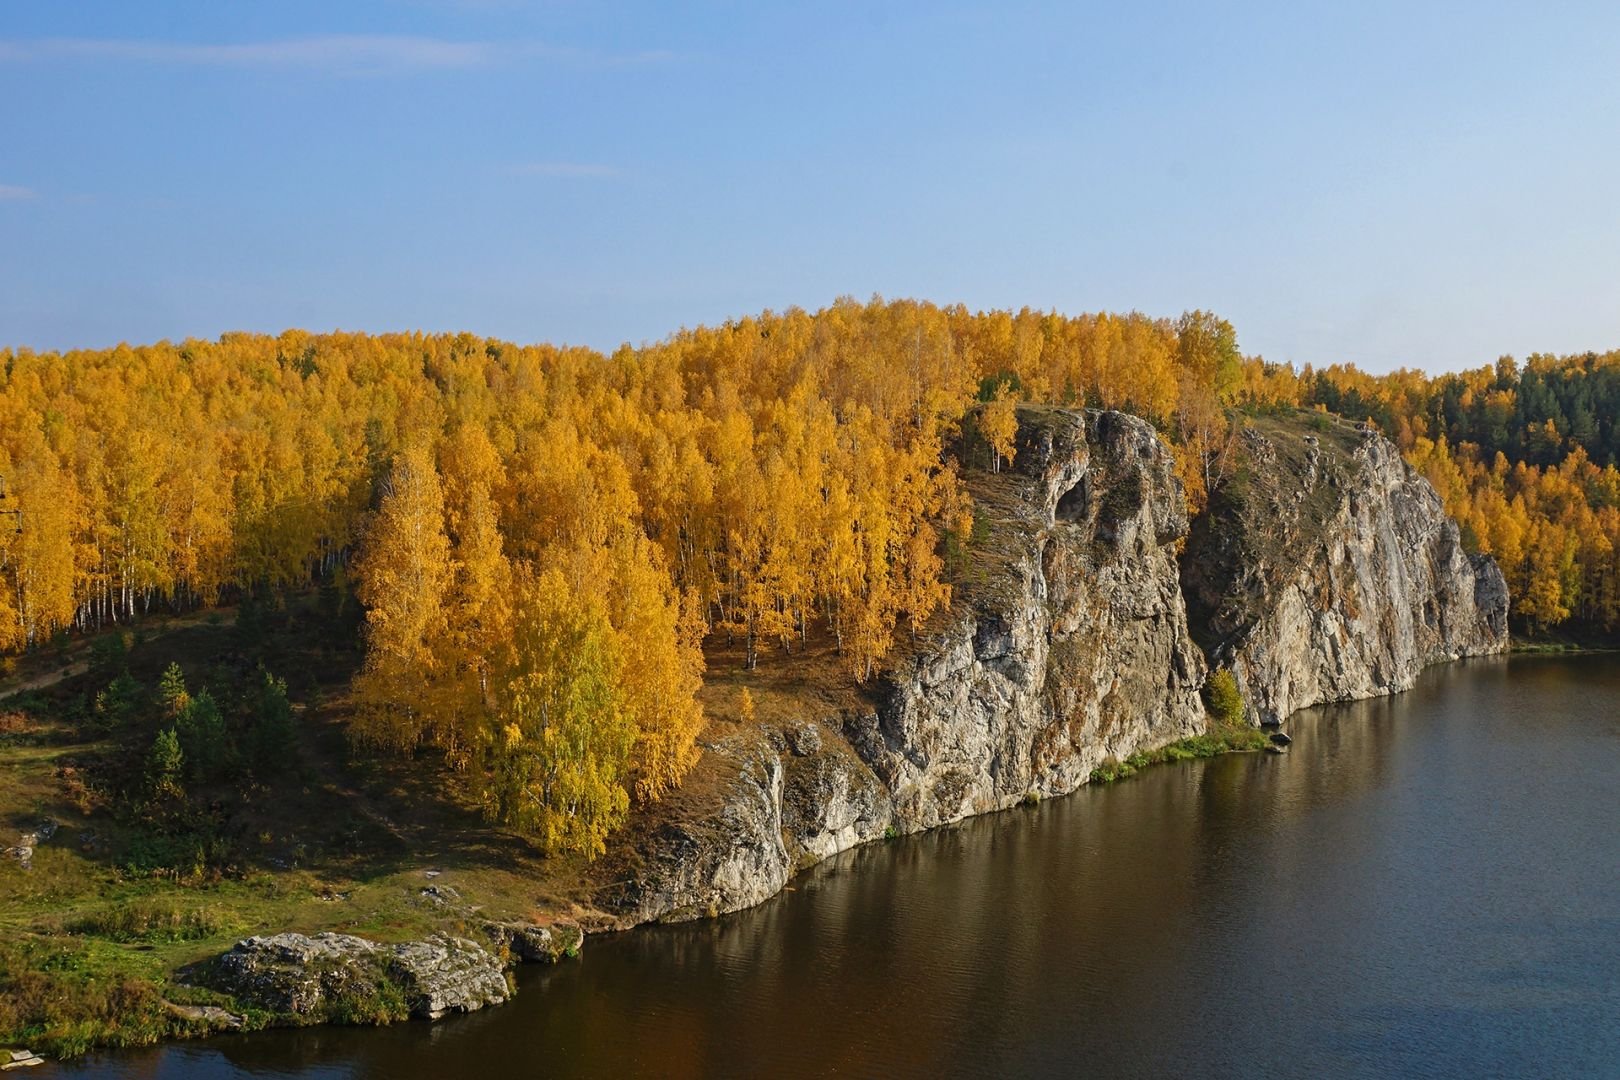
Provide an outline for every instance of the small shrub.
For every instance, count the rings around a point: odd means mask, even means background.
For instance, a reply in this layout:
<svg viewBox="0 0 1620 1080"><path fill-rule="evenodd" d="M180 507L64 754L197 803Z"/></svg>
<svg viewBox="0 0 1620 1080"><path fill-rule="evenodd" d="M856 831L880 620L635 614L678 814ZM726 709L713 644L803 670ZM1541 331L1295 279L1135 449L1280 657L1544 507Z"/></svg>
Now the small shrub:
<svg viewBox="0 0 1620 1080"><path fill-rule="evenodd" d="M1244 720L1244 703L1234 676L1229 669L1222 668L1211 675L1205 686L1205 700L1212 719L1218 726L1231 728L1241 726Z"/></svg>
<svg viewBox="0 0 1620 1080"><path fill-rule="evenodd" d="M125 669L109 683L107 687L96 695L93 708L96 726L104 731L113 731L126 726L139 710L143 694L141 685Z"/></svg>
<svg viewBox="0 0 1620 1080"><path fill-rule="evenodd" d="M1104 759L1093 771L1090 778L1091 783L1108 784L1135 774L1137 767L1133 762L1135 758L1122 762L1112 757Z"/></svg>
<svg viewBox="0 0 1620 1080"><path fill-rule="evenodd" d="M90 673L106 677L121 670L126 665L129 649L125 634L120 631L101 635L92 641L89 652L88 666Z"/></svg>
<svg viewBox="0 0 1620 1080"><path fill-rule="evenodd" d="M175 729L169 728L158 733L147 755L145 766L146 791L149 798L155 801L184 798L182 780L184 765L184 756Z"/></svg>

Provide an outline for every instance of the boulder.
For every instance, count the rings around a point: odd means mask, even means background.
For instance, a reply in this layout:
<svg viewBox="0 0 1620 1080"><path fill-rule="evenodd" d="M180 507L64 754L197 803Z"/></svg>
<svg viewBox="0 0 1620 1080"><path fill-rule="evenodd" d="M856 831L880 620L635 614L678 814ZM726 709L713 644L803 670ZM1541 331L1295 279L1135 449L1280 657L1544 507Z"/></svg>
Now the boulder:
<svg viewBox="0 0 1620 1080"><path fill-rule="evenodd" d="M472 941L444 934L437 934L425 940L393 945L388 951L387 974L397 981L404 993L411 1016L436 1020L449 1012L468 1012L505 1001L511 992L501 965L493 955Z"/></svg>
<svg viewBox="0 0 1620 1080"><path fill-rule="evenodd" d="M193 972L196 979L258 1008L307 1020L368 1021L397 1018L403 1013L432 1020L452 1011L470 1011L503 1001L511 994L500 963L491 953L472 941L440 933L422 941L385 945L350 935L284 933L245 939L215 961Z"/></svg>
<svg viewBox="0 0 1620 1080"><path fill-rule="evenodd" d="M516 961L539 963L557 963L561 958L578 956L583 946L585 934L579 926L569 923L560 923L547 926L518 922L489 922L484 927L486 935L499 949L503 949Z"/></svg>
<svg viewBox="0 0 1620 1080"><path fill-rule="evenodd" d="M170 1014L182 1019L202 1024L212 1030L240 1030L245 1022L244 1018L217 1006L208 1006L186 1005L165 1001L163 1006Z"/></svg>

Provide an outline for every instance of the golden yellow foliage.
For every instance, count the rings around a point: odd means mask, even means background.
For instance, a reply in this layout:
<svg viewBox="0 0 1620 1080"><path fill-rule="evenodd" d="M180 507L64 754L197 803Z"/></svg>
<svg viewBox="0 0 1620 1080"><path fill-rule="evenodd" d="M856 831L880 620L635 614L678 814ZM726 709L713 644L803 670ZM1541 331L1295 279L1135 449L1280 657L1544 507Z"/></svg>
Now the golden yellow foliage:
<svg viewBox="0 0 1620 1080"><path fill-rule="evenodd" d="M354 579L367 610L367 660L357 682L356 738L398 749L434 744L511 820L565 845L592 847L618 804L603 785L647 801L674 787L695 759L704 640L738 643L746 664L791 662L816 634L826 634L859 680L876 673L903 625L915 634L952 598L942 551L971 541L973 509L950 448L972 441L998 470L1017 453L1017 400L1132 409L1168 435L1192 506L1220 479L1231 435L1228 409L1316 406L1379 424L1435 484L1472 546L1501 559L1520 617L1548 625L1570 617L1620 627L1620 475L1615 468L1620 355L1530 359L1432 379L1414 370L1375 377L1345 366L1301 370L1240 357L1231 325L1200 311L1170 321L1133 313L1068 316L845 298L820 311L765 312L605 356L587 349L516 345L467 335L256 334L64 354L0 349L0 471L24 528L0 517L0 650L38 648L62 630L91 631L136 619L149 609L186 610L233 600L263 585L297 588ZM558 763L552 677L561 671L579 692L612 671L613 700L593 705L616 757L547 790L543 810L522 809L518 792ZM580 639L597 652L583 669L556 658L555 641ZM589 826L547 819L589 807Z"/></svg>

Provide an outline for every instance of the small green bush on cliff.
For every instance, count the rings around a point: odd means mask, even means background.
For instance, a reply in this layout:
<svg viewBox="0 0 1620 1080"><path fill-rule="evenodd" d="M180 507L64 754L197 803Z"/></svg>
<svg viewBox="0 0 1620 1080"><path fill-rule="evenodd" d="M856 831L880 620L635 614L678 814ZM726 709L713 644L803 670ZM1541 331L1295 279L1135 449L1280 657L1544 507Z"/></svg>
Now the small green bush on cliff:
<svg viewBox="0 0 1620 1080"><path fill-rule="evenodd" d="M1213 673L1206 682L1204 693L1206 706L1213 722L1217 727L1232 728L1242 726L1244 719L1244 703L1235 679L1230 670L1223 668Z"/></svg>

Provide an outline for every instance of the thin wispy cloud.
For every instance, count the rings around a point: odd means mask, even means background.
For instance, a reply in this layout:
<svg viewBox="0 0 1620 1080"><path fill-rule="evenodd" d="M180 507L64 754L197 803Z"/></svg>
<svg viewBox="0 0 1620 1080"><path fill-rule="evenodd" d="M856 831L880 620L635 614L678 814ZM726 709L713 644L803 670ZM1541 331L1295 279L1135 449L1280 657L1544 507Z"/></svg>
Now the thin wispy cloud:
<svg viewBox="0 0 1620 1080"><path fill-rule="evenodd" d="M33 199L38 195L34 190L23 186L4 184L0 184L0 201L17 201Z"/></svg>
<svg viewBox="0 0 1620 1080"><path fill-rule="evenodd" d="M569 162L531 162L513 166L509 171L514 175L545 177L572 178L611 178L623 175L623 170L615 166L597 163Z"/></svg>
<svg viewBox="0 0 1620 1080"><path fill-rule="evenodd" d="M0 40L0 63L88 60L119 61L156 65L254 69L300 69L343 74L394 73L481 68L523 59L542 59L569 66L602 67L630 65L670 59L669 52L608 53L535 42L485 42L396 35L331 35L259 42L211 43L124 39L58 38L27 40Z"/></svg>

